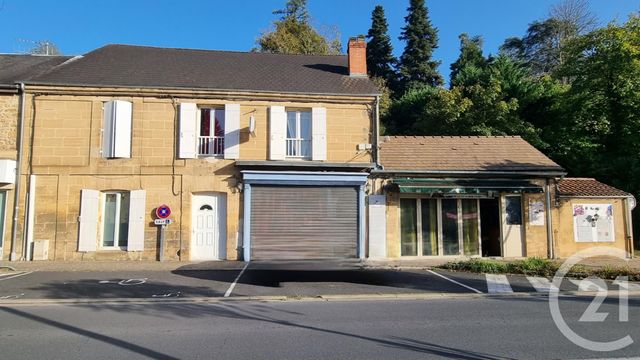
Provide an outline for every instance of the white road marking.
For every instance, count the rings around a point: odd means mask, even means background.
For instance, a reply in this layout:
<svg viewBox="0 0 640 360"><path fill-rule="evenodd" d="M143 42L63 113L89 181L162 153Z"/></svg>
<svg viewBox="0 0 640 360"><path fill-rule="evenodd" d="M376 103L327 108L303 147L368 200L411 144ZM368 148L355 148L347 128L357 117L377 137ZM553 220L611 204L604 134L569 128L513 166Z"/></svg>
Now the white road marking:
<svg viewBox="0 0 640 360"><path fill-rule="evenodd" d="M550 291L553 286L550 280L546 278L542 277L527 277L527 279L537 292L541 292L546 293L550 292Z"/></svg>
<svg viewBox="0 0 640 360"><path fill-rule="evenodd" d="M607 289L602 289L598 284L592 281L588 278L584 278L586 279L579 280L573 279L569 279L570 282L577 286L578 286L578 291L583 292L601 291Z"/></svg>
<svg viewBox="0 0 640 360"><path fill-rule="evenodd" d="M431 270L427 270L428 272L440 277L446 280L463 287L469 290L473 291L477 293L482 293L482 292L474 288L461 283L457 281L447 277L443 275L438 273Z"/></svg>
<svg viewBox="0 0 640 360"><path fill-rule="evenodd" d="M224 295L225 298L230 296L231 293L235 287L238 281L243 274L245 270L246 270L250 263L248 262L243 268L241 271L230 286Z"/></svg>
<svg viewBox="0 0 640 360"><path fill-rule="evenodd" d="M35 271L31 271L27 272L23 272L16 274L11 275L13 276L8 276L1 278L0 277L0 281L8 280L11 279L26 275L33 273Z"/></svg>
<svg viewBox="0 0 640 360"><path fill-rule="evenodd" d="M512 293L513 291L510 285L506 275L492 274L485 274L489 293Z"/></svg>
<svg viewBox="0 0 640 360"><path fill-rule="evenodd" d="M614 282L612 283L617 285L621 288L628 290L636 291L640 290L640 284L636 283L628 282L629 281L625 279L625 277L618 276Z"/></svg>

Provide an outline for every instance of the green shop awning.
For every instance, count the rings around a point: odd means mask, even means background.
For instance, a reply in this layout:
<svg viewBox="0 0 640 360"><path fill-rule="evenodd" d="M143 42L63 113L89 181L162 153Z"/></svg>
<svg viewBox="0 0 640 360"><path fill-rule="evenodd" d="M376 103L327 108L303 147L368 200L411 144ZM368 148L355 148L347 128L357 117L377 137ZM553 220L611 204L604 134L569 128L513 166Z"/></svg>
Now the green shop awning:
<svg viewBox="0 0 640 360"><path fill-rule="evenodd" d="M510 180L457 180L425 179L408 178L404 179L397 179L392 182L398 186L400 193L410 193L454 196L458 194L479 195L485 196L498 193L543 193L543 188L539 185L528 181Z"/></svg>

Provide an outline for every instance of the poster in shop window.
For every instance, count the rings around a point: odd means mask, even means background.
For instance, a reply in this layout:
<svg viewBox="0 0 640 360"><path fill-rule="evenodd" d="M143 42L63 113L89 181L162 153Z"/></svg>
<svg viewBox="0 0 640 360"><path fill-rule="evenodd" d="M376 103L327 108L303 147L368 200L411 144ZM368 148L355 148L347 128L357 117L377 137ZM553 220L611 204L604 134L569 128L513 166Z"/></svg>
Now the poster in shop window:
<svg viewBox="0 0 640 360"><path fill-rule="evenodd" d="M576 242L614 242L613 209L613 204L576 204L573 206L574 228L574 238Z"/></svg>
<svg viewBox="0 0 640 360"><path fill-rule="evenodd" d="M544 209L544 203L538 200L530 199L529 202L529 221L530 225L535 226L544 226L545 222L544 215L545 214Z"/></svg>

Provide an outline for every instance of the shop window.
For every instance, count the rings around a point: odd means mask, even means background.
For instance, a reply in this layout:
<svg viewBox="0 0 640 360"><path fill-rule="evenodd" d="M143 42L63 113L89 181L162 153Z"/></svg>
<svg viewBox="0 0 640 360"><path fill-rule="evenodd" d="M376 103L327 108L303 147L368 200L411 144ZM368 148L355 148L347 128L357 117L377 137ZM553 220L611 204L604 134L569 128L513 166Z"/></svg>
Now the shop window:
<svg viewBox="0 0 640 360"><path fill-rule="evenodd" d="M480 254L480 219L478 199L425 199L405 198L400 201L401 243L401 256L410 256L465 255L474 256Z"/></svg>

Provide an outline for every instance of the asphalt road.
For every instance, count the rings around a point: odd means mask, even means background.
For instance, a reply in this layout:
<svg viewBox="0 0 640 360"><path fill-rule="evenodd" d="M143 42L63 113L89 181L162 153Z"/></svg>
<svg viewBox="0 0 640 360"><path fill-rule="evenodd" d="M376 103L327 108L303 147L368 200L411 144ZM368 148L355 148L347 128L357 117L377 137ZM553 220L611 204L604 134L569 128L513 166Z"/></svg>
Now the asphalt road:
<svg viewBox="0 0 640 360"><path fill-rule="evenodd" d="M51 305L0 305L0 347L3 359L130 359L145 358L168 359L414 359L452 358L459 359L565 359L631 357L640 354L640 298L629 299L629 322L618 322L618 302L614 299L607 300L598 311L611 312L605 322L591 323L577 322L592 299L576 298L560 298L562 313L571 328L582 336L594 341L610 341L628 334L636 341L624 350L603 353L588 351L567 340L553 323L546 298L483 298L416 301L305 301L269 302L238 301L218 303L190 303Z"/></svg>
<svg viewBox="0 0 640 360"><path fill-rule="evenodd" d="M282 269L275 267L254 267L253 262L244 272L240 269L193 270L189 269L177 269L170 271L121 271L67 272L45 271L6 273L0 274L0 303L15 300L24 301L42 299L87 299L92 300L174 298L267 297L312 298L322 296L338 296L355 295L359 296L425 294L465 294L503 292L547 293L543 290L536 288L529 277L514 275L504 276L425 270L364 269L314 269L310 268L292 269ZM564 291L578 291L578 285L566 280L560 289ZM618 286L609 282L607 288L618 291ZM640 285L632 284L631 290L640 290Z"/></svg>

